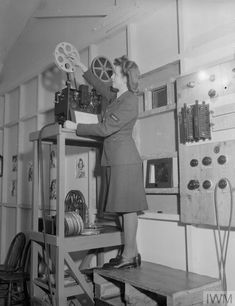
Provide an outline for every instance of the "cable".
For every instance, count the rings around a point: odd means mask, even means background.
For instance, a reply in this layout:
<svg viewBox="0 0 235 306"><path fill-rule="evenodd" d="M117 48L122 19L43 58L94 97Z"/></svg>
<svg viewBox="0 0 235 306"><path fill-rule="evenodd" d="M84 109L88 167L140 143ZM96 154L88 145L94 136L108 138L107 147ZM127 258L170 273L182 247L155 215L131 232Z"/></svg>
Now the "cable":
<svg viewBox="0 0 235 306"><path fill-rule="evenodd" d="M45 129L46 128L53 125L53 127L55 123L51 123L42 127L40 131L39 130L38 145L38 152L40 171L41 191L42 212L43 220L43 235L45 254L46 271L48 282L49 289L51 304L52 302L52 306L56 306L54 298L52 291L52 286L50 277L49 258L50 260L49 253L49 249L48 245L46 241L46 212L45 205L46 199L45 201L44 184L43 164L43 159L42 140L42 134Z"/></svg>
<svg viewBox="0 0 235 306"><path fill-rule="evenodd" d="M218 235L220 250L221 254L220 255L220 259L218 263L219 267L219 275L222 282L223 289L226 293L227 289L226 269L226 265L228 246L231 229L232 218L233 210L233 199L232 186L230 181L226 178L223 179L227 181L229 187L230 195L230 211L229 222L227 227L227 231L224 231L223 240L222 242L221 229L218 209L217 194L219 183L218 181L216 185L215 184L214 195L215 212L217 231L218 231ZM216 240L216 235L215 238ZM220 271L223 270L222 272Z"/></svg>

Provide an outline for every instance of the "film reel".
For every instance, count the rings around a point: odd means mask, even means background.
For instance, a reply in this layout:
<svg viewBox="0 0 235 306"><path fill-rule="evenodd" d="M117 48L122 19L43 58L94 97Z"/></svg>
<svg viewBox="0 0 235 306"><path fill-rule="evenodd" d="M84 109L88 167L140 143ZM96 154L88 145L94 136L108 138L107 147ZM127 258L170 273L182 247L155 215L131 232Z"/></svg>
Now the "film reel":
<svg viewBox="0 0 235 306"><path fill-rule="evenodd" d="M84 224L82 219L78 212L65 212L64 223L64 230L65 236L73 236L81 234L84 228Z"/></svg>
<svg viewBox="0 0 235 306"><path fill-rule="evenodd" d="M57 44L54 52L55 62L56 64L59 68L67 73L70 73L75 71L76 70L74 62L76 59L80 60L80 57L78 52L76 48L71 44L67 42L62 42L58 44Z"/></svg>
<svg viewBox="0 0 235 306"><path fill-rule="evenodd" d="M80 215L84 223L88 222L87 221L87 216L88 212L87 210L87 206L85 202L85 199L82 193L78 190L70 190L67 194L65 200L65 212L78 212Z"/></svg>
<svg viewBox="0 0 235 306"><path fill-rule="evenodd" d="M113 66L110 60L107 58L103 56L99 56L95 58L94 58L91 64L91 68L94 75L98 78L104 82L110 82L112 74L113 74L114 70Z"/></svg>

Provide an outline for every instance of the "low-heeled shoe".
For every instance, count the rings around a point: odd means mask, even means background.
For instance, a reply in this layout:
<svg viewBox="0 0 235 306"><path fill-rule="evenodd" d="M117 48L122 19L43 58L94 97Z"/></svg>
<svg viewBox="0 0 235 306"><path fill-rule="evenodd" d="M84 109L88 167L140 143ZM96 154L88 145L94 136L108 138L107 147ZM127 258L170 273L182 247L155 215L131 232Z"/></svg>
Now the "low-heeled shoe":
<svg viewBox="0 0 235 306"><path fill-rule="evenodd" d="M109 261L109 263L115 263L119 261L122 256L123 255L118 255L114 258L111 258Z"/></svg>
<svg viewBox="0 0 235 306"><path fill-rule="evenodd" d="M103 267L105 269L114 269L131 268L135 268L139 266L140 266L141 262L141 258L139 253L138 255L132 258L125 258L121 256L120 257L119 259L114 262L104 264Z"/></svg>
<svg viewBox="0 0 235 306"><path fill-rule="evenodd" d="M120 255L118 255L114 258L112 258L108 261L110 262L105 264L105 265L108 264L115 264L120 260L122 256ZM139 252L135 257L137 262L137 266L140 266L141 264L141 256Z"/></svg>

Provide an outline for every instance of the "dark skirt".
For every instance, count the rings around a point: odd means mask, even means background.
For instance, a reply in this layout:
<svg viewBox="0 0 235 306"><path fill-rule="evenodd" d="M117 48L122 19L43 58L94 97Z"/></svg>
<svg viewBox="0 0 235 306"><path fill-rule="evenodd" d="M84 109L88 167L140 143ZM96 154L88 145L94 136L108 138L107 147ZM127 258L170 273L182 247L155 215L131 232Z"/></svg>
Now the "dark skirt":
<svg viewBox="0 0 235 306"><path fill-rule="evenodd" d="M139 164L131 164L112 166L102 167L103 173L103 187L101 197L101 210L112 213L116 213L139 212L147 209L147 203L144 186L143 179L143 173L142 164L138 163Z"/></svg>

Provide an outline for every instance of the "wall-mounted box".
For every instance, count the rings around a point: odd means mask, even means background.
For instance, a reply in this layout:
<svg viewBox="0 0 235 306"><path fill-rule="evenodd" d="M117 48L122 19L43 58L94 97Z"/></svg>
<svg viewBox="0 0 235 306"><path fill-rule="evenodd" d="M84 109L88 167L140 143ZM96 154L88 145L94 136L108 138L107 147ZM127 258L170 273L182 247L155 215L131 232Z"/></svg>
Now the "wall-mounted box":
<svg viewBox="0 0 235 306"><path fill-rule="evenodd" d="M157 194L162 193L166 193L173 194L178 193L178 163L176 154L166 156L144 157L144 184L146 193L152 194L157 193Z"/></svg>
<svg viewBox="0 0 235 306"><path fill-rule="evenodd" d="M157 108L164 106L165 106L169 103L168 102L167 85L163 85L163 86L158 87L152 90L152 109Z"/></svg>

